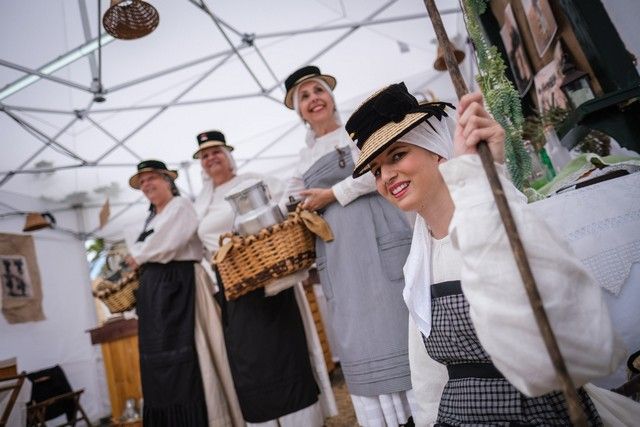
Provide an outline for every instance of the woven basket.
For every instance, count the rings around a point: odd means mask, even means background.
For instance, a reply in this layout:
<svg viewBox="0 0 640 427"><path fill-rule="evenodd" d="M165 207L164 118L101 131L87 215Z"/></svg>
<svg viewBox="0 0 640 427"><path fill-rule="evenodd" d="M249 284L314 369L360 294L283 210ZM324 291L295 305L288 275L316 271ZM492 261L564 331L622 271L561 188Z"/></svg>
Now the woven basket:
<svg viewBox="0 0 640 427"><path fill-rule="evenodd" d="M93 295L101 300L108 308L111 313L118 313L130 310L134 308L136 304L136 300L134 291L138 289L139 285L139 277L137 271L130 271L125 273L116 281L112 281L105 278L99 278L94 281L93 288Z"/></svg>
<svg viewBox="0 0 640 427"><path fill-rule="evenodd" d="M106 31L115 38L128 40L140 38L152 32L159 25L159 15L156 9L150 4L140 0L111 0L111 6L105 13L103 17L103 25Z"/></svg>
<svg viewBox="0 0 640 427"><path fill-rule="evenodd" d="M269 284L281 278L296 272L310 267L315 260L315 241L314 234L310 231L301 215L299 208L295 213L290 213L288 217L284 222L262 229L258 234L247 236L240 236L229 233L220 236L220 250L213 256L213 261L221 277L227 300L232 300L258 288ZM315 221L324 221L317 214L306 211L303 215L313 215Z"/></svg>

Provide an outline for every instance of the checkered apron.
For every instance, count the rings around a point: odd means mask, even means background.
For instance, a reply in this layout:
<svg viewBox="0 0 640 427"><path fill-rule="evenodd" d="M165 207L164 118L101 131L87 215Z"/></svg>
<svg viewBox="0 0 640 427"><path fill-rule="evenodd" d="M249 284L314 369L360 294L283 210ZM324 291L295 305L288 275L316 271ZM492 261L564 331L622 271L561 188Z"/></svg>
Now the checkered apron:
<svg viewBox="0 0 640 427"><path fill-rule="evenodd" d="M459 281L450 281L431 285L432 305L432 329L428 338L423 338L425 346L430 357L446 366L449 374L449 380L444 389L440 403L437 422L438 426L459 426L490 425L494 426L553 425L571 425L564 398L561 392L554 392L538 397L530 398L522 394L505 379L492 363L490 357L484 350L476 335L469 313L469 305L462 292ZM584 410L591 426L601 426L602 423L592 402L582 387L578 392Z"/></svg>

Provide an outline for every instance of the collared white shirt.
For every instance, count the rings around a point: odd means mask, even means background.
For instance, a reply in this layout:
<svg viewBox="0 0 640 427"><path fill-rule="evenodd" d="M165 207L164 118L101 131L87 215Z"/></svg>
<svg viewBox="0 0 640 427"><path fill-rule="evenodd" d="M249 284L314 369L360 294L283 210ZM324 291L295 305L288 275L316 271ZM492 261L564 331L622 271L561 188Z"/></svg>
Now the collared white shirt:
<svg viewBox="0 0 640 427"><path fill-rule="evenodd" d="M126 239L130 254L136 261L140 265L148 262L167 263L171 261L194 260L202 260L203 252L203 246L196 233L198 222L196 214L191 203L188 199L176 195L169 202L162 211L153 218L146 227L146 231L153 230L142 242L135 241L143 230L136 228L128 230Z"/></svg>
<svg viewBox="0 0 640 427"><path fill-rule="evenodd" d="M324 156L337 150L348 150L355 163L359 155L359 151L356 145L347 134L345 129L342 126L337 129L313 140L311 144L300 151L300 160L292 177L287 180L284 193L284 198L293 195L299 199L304 198L299 196L299 192L305 189L303 177L304 173L317 161ZM375 180L372 174L368 173L355 179L349 176L333 185L332 189L338 202L343 206L363 195L376 191Z"/></svg>

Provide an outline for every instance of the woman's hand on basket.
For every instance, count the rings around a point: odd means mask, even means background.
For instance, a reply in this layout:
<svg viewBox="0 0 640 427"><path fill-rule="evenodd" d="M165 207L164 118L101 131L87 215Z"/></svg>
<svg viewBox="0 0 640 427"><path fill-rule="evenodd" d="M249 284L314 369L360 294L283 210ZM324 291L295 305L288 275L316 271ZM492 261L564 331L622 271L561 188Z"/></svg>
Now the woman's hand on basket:
<svg viewBox="0 0 640 427"><path fill-rule="evenodd" d="M305 200L300 203L301 207L308 210L315 211L323 208L329 204L337 200L331 188L311 188L300 192L301 196L305 196Z"/></svg>
<svg viewBox="0 0 640 427"><path fill-rule="evenodd" d="M139 267L136 261L131 255L127 255L125 259L126 264L128 265L131 270L135 270Z"/></svg>

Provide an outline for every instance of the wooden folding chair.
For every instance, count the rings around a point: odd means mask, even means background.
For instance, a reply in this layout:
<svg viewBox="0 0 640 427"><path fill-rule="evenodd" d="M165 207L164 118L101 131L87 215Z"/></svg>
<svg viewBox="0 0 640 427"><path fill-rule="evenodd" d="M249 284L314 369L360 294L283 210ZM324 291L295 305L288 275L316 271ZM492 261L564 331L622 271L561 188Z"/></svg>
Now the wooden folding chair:
<svg viewBox="0 0 640 427"><path fill-rule="evenodd" d="M0 393L10 391L11 393L7 404L4 409L0 418L0 427L5 427L7 423L12 410L14 407L18 396L26 377L26 372L23 372L18 375L3 377L0 381Z"/></svg>
<svg viewBox="0 0 640 427"><path fill-rule="evenodd" d="M67 422L59 426L75 426L79 421L83 421L89 426L93 426L80 403L80 397L84 390L82 389L73 391L65 375L60 366L56 366L27 374L27 376L33 384L32 395L32 401L27 407L27 427L42 427L46 426L46 421L53 419L63 414L67 416Z"/></svg>
<svg viewBox="0 0 640 427"><path fill-rule="evenodd" d="M92 426L92 425L84 410L80 404L80 395L85 391L82 389L53 397L41 402L34 404L28 406L27 415L27 426L40 427L46 427L47 415L47 408L58 402L67 400L72 401L75 408L73 415L66 423L59 425L59 427L66 426L75 426L77 422L84 420L88 426ZM80 412L81 416L77 417L78 412Z"/></svg>

